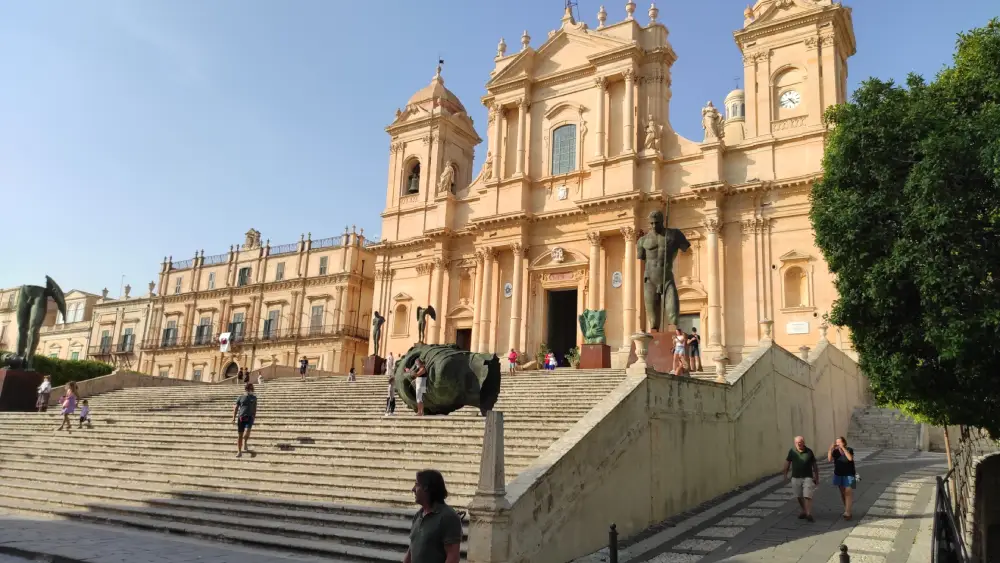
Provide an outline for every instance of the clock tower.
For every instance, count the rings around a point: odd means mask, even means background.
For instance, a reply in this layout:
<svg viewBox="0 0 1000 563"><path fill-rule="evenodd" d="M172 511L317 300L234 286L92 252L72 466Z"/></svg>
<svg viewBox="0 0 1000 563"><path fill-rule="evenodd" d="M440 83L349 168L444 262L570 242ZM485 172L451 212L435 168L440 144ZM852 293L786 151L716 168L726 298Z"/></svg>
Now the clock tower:
<svg viewBox="0 0 1000 563"><path fill-rule="evenodd" d="M829 106L845 102L847 95L847 59L857 51L850 9L830 0L758 0L754 6L746 8L744 28L734 33L735 39L743 54L746 90L746 138L790 135L821 127L823 114Z"/></svg>

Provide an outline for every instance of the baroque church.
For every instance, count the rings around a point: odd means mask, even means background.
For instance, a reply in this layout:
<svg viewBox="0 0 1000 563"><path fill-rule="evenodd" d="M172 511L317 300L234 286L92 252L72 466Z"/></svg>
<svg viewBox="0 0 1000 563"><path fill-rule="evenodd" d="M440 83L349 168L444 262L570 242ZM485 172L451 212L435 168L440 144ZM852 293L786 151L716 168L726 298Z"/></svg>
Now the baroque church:
<svg viewBox="0 0 1000 563"><path fill-rule="evenodd" d="M400 109L386 130L390 138L388 176L381 242L371 249L377 253L373 309L385 314L379 353L403 354L417 339L416 307L434 306L437 319L428 321L426 341L504 355L512 348L532 358L542 344L561 356L584 342L577 318L584 310L606 310L605 334L612 351L611 367L625 367L633 333L646 328L643 300L643 264L637 258L636 241L649 227L648 215L656 209L667 214L669 227L681 229L692 245L672 265L680 300L680 327L700 330L705 363L738 363L771 330L776 343L793 350L816 342L836 295L832 277L816 245L808 217L811 186L820 176L826 132L822 119L825 108L846 101L848 60L856 51L851 9L830 0L760 0L745 10L743 27L733 34L743 62L745 90L730 91L720 108L708 103L699 115L672 116L682 120L701 120L703 137L686 139L671 127L671 67L678 58L655 4L642 16L630 0L617 16L600 9L596 28L577 21L567 8L557 29L536 47L526 34L514 53L501 39L482 101L489 111L487 139L480 139L462 101L447 89L440 71ZM474 152L482 143L484 166L473 171ZM850 348L846 333L829 335L838 346Z"/></svg>

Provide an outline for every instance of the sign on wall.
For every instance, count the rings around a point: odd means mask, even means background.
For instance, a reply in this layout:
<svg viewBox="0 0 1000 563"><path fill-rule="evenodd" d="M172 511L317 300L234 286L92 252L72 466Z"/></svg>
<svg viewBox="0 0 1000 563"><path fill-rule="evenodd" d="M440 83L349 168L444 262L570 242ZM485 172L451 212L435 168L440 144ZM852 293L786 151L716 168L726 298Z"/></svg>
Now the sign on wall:
<svg viewBox="0 0 1000 563"><path fill-rule="evenodd" d="M612 273L611 282L612 287L617 289L621 287L623 283L622 278L622 273L619 271Z"/></svg>
<svg viewBox="0 0 1000 563"><path fill-rule="evenodd" d="M509 282L504 284L503 290L505 298L509 298L512 296L513 290L512 284Z"/></svg>
<svg viewBox="0 0 1000 563"><path fill-rule="evenodd" d="M790 335L809 334L809 322L791 322L786 325L786 333Z"/></svg>
<svg viewBox="0 0 1000 563"><path fill-rule="evenodd" d="M560 186L557 190L557 196L559 200L566 200L568 197L568 188L565 186Z"/></svg>

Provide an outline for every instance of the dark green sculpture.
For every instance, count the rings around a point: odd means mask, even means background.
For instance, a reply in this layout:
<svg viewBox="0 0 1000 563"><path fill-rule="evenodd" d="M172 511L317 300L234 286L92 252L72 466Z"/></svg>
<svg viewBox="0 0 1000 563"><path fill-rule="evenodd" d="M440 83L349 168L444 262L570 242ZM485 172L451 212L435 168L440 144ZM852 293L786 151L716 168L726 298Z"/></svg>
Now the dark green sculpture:
<svg viewBox="0 0 1000 563"><path fill-rule="evenodd" d="M417 358L421 359L427 367L428 379L427 390L424 396L424 414L429 415L445 415L467 406L477 407L483 415L492 410L499 396L501 379L500 361L495 354L479 354L461 350L455 345L434 345L416 344L396 362L394 372L396 392L409 408L416 411L415 388L413 382L406 370L412 368Z"/></svg>
<svg viewBox="0 0 1000 563"><path fill-rule="evenodd" d="M606 342L604 327L606 320L606 310L591 310L587 309L579 317L579 321L585 344L605 344Z"/></svg>
<svg viewBox="0 0 1000 563"><path fill-rule="evenodd" d="M426 319L429 315L430 319L436 320L436 312L432 305L425 308L418 306L416 311L418 323L418 343L425 343L426 329Z"/></svg>
<svg viewBox="0 0 1000 563"><path fill-rule="evenodd" d="M17 308L17 317L19 333L15 353L0 355L0 365L29 370L33 368L33 362L38 343L40 330L45 320L47 313L48 298L52 298L64 319L66 318L66 307L64 293L55 281L46 275L46 287L24 285L20 289L19 298Z"/></svg>
<svg viewBox="0 0 1000 563"><path fill-rule="evenodd" d="M666 228L664 213L656 209L649 214L650 231L638 240L638 259L644 261L644 289L643 293L648 332L667 332L669 325L677 325L679 314L679 297L672 269L677 253L690 249L690 244L680 229Z"/></svg>

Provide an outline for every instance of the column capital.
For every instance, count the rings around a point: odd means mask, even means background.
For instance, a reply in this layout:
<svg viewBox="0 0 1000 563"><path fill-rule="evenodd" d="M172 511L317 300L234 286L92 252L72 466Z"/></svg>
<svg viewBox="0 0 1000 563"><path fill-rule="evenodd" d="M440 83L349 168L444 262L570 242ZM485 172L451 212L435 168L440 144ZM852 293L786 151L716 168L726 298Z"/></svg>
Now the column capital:
<svg viewBox="0 0 1000 563"><path fill-rule="evenodd" d="M604 76L600 76L594 78L595 85L602 89L606 89L608 84L608 79Z"/></svg>
<svg viewBox="0 0 1000 563"><path fill-rule="evenodd" d="M634 82L637 76L636 70L630 68L623 71L623 75L626 82Z"/></svg>
<svg viewBox="0 0 1000 563"><path fill-rule="evenodd" d="M485 246L477 249L476 254L477 260L481 262L488 260L495 260L496 256L496 251L493 247Z"/></svg>
<svg viewBox="0 0 1000 563"><path fill-rule="evenodd" d="M600 233L592 231L587 233L587 237L591 245L592 246L599 247L602 241L602 237Z"/></svg>
<svg viewBox="0 0 1000 563"><path fill-rule="evenodd" d="M718 234L722 231L723 223L719 218L715 217L708 217L703 220L703 225L708 233L714 234Z"/></svg>
<svg viewBox="0 0 1000 563"><path fill-rule="evenodd" d="M431 260L431 265L436 269L440 270L444 270L447 266L447 261L442 257L436 257Z"/></svg>
<svg viewBox="0 0 1000 563"><path fill-rule="evenodd" d="M637 230L632 226L620 226L620 231L627 242L628 240L635 241L637 237Z"/></svg>
<svg viewBox="0 0 1000 563"><path fill-rule="evenodd" d="M510 248L514 255L520 255L523 257L526 250L526 247L520 242L514 242L510 244Z"/></svg>

